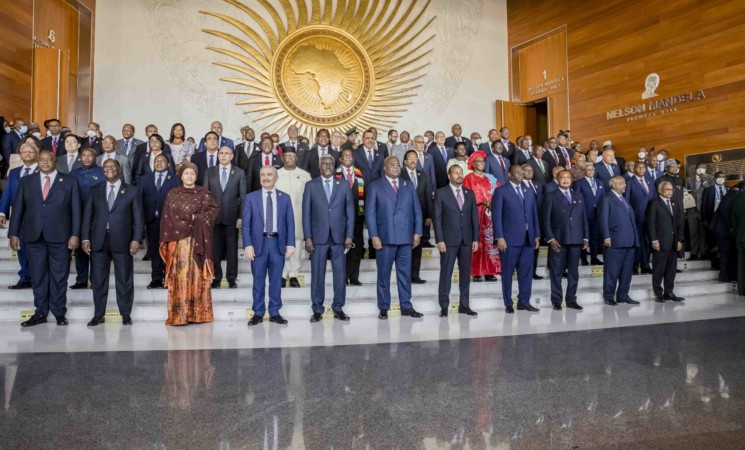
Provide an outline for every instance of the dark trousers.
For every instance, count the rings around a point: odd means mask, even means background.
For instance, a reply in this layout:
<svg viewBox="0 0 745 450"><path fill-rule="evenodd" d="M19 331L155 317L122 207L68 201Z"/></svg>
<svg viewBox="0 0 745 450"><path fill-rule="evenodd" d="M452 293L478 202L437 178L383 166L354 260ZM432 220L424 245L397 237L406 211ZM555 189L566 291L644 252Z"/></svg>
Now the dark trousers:
<svg viewBox="0 0 745 450"><path fill-rule="evenodd" d="M745 242L738 242L737 245L737 285L738 295L745 295Z"/></svg>
<svg viewBox="0 0 745 450"><path fill-rule="evenodd" d="M377 251L376 261L377 271L377 296L378 308L385 311L389 310L391 301L390 286L390 280L394 262L395 262L396 270L398 293L401 310L407 310L412 309L411 298L411 268L412 248L411 244L397 245L384 244L382 249Z"/></svg>
<svg viewBox="0 0 745 450"><path fill-rule="evenodd" d="M677 251L656 251L652 253L653 267L652 282L654 294L659 296L673 294L674 283L677 267Z"/></svg>
<svg viewBox="0 0 745 450"><path fill-rule="evenodd" d="M412 279L416 278L420 278L420 273L422 256L423 246L424 240L422 239L417 247L412 250L412 266L411 275Z"/></svg>
<svg viewBox="0 0 745 450"><path fill-rule="evenodd" d="M266 311L265 294L265 286L268 275L269 283L269 317L278 315L282 306L281 291L282 272L284 267L285 259L284 252L280 253L277 237L266 237L265 235L261 254L255 256L255 258L251 263L251 267L253 275L253 290L252 288L253 300L252 309L257 316L263 317Z"/></svg>
<svg viewBox="0 0 745 450"><path fill-rule="evenodd" d="M736 268L736 251L732 246L733 239L731 236L724 234L716 233L715 235L719 252L719 281L728 281L736 278L737 269Z"/></svg>
<svg viewBox="0 0 745 450"><path fill-rule="evenodd" d="M354 232L353 239L354 247L349 250L346 255L346 275L348 279L356 281L359 279L360 265L361 260L364 253L364 237L363 233L364 225L364 216L357 216L355 220Z"/></svg>
<svg viewBox="0 0 745 450"><path fill-rule="evenodd" d="M22 231L20 238L21 244L21 248L17 252L18 261L20 266L20 270L18 271L19 281L22 282L30 282L31 278L28 258L26 253L25 246L22 235Z"/></svg>
<svg viewBox="0 0 745 450"><path fill-rule="evenodd" d="M686 210L686 222L688 226L690 249L691 256L700 257L707 253L706 244L706 231L704 227L700 212L695 208L690 208Z"/></svg>
<svg viewBox="0 0 745 450"><path fill-rule="evenodd" d="M502 271L501 278L503 298L505 306L513 306L512 291L512 276L513 272L517 271L519 291L518 296L518 306L529 306L529 301L532 294L532 272L535 252L534 246L530 244L526 231L526 236L524 245L518 246L508 246L504 252L500 252L500 259L502 263Z"/></svg>
<svg viewBox="0 0 745 450"><path fill-rule="evenodd" d="M346 291L346 287L344 243L335 244L329 239L328 243L324 244L314 244L314 251L311 256L311 291L312 309L314 313L324 313L325 285L326 262L330 257L332 269L334 294L333 298L332 309L335 313L341 311L345 303Z"/></svg>
<svg viewBox="0 0 745 450"><path fill-rule="evenodd" d="M650 269L650 264L651 242L648 235L644 230L646 230L646 224L637 222L637 230L641 230L638 233L638 238L641 245L636 248L635 257L634 268L640 267L642 269Z"/></svg>
<svg viewBox="0 0 745 450"><path fill-rule="evenodd" d="M604 249L604 265L603 296L604 300L625 300L629 298L628 294L630 287L633 270L633 266L636 249L635 247L611 248Z"/></svg>
<svg viewBox="0 0 745 450"><path fill-rule="evenodd" d="M591 261L596 260L601 246L597 219L592 220L588 220L589 236L589 249L581 249L581 257L583 261L586 261L589 254Z"/></svg>
<svg viewBox="0 0 745 450"><path fill-rule="evenodd" d="M89 279L90 261L90 257L82 249L82 247L78 247L75 251L75 265L77 274L76 277L76 283L88 283Z"/></svg>
<svg viewBox="0 0 745 450"><path fill-rule="evenodd" d="M458 263L459 277L460 307L469 307L470 279L472 256L472 250L470 245L463 244L459 246L448 246L445 253L440 253L440 267L438 293L439 304L441 309L446 309L449 305L449 298L451 290L453 271L456 259Z"/></svg>
<svg viewBox="0 0 745 450"><path fill-rule="evenodd" d="M146 224L147 248L147 252L150 260L151 268L151 281L163 283L165 265L159 251L160 235L160 219L155 220Z"/></svg>
<svg viewBox="0 0 745 450"><path fill-rule="evenodd" d="M223 274L221 262L224 258L227 262L226 269L226 277L229 282L235 282L237 277L238 259L238 231L234 223L229 225L221 224L215 224L213 231L213 261L215 276L214 281L220 282L223 278ZM300 251L299 247L296 251Z"/></svg>
<svg viewBox="0 0 745 450"><path fill-rule="evenodd" d="M133 268L133 256L128 252L115 252L111 250L109 236L107 232L103 247L98 251L93 251L90 258L92 263L91 278L94 306L94 317L102 317L106 311L109 288L110 267L113 260L114 267L116 299L120 315L130 315L132 308L134 297Z"/></svg>
<svg viewBox="0 0 745 450"><path fill-rule="evenodd" d="M29 261L36 314L46 317L50 310L55 317L60 318L66 315L67 292L71 253L66 242L58 243L49 243L42 237L38 241L26 243L26 250Z"/></svg>
<svg viewBox="0 0 745 450"><path fill-rule="evenodd" d="M576 294L578 285L579 275L579 260L582 248L582 245L562 245L558 252L554 251L549 247L548 262L548 270L550 275L551 295L551 301L553 305L560 306L564 297L567 305L576 304L577 298ZM563 295L562 282L562 274L566 269L568 274L566 296Z"/></svg>

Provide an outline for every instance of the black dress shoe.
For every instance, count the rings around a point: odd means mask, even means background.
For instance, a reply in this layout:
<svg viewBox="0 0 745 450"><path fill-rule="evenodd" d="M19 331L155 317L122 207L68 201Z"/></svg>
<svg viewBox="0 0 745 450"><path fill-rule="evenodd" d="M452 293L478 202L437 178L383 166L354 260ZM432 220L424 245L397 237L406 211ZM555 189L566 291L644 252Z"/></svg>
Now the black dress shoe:
<svg viewBox="0 0 745 450"><path fill-rule="evenodd" d="M232 289L236 289L238 286L236 282L234 281L230 281L229 284L229 288Z"/></svg>
<svg viewBox="0 0 745 450"><path fill-rule="evenodd" d="M553 310L560 311L562 310L562 306L560 305L553 305Z"/></svg>
<svg viewBox="0 0 745 450"><path fill-rule="evenodd" d="M677 269L676 268L676 273L683 273L683 270Z"/></svg>
<svg viewBox="0 0 745 450"><path fill-rule="evenodd" d="M142 259L142 261L150 261L149 253L148 255L146 252Z"/></svg>
<svg viewBox="0 0 745 450"><path fill-rule="evenodd" d="M363 283L356 279L352 280L350 278L349 283L350 285L357 286L361 286L362 284Z"/></svg>
<svg viewBox="0 0 745 450"><path fill-rule="evenodd" d="M486 275L484 278L486 282L495 282L497 281L497 277L493 275Z"/></svg>
<svg viewBox="0 0 745 450"><path fill-rule="evenodd" d="M597 258L590 260L591 265L603 265L603 262Z"/></svg>
<svg viewBox="0 0 745 450"><path fill-rule="evenodd" d="M88 327L91 327L96 326L102 323L105 323L105 317L103 316L99 316L101 317L93 317L87 324Z"/></svg>
<svg viewBox="0 0 745 450"><path fill-rule="evenodd" d="M642 268L641 270L641 274L646 275L654 274L652 269L646 269Z"/></svg>
<svg viewBox="0 0 745 450"><path fill-rule="evenodd" d="M483 280L484 279L480 276L474 276L473 278L472 276L472 281L475 282L482 282Z"/></svg>
<svg viewBox="0 0 745 450"><path fill-rule="evenodd" d="M343 321L350 321L350 317L343 312L344 311L339 311L334 313L334 318Z"/></svg>
<svg viewBox="0 0 745 450"><path fill-rule="evenodd" d="M47 318L38 314L34 314L27 320L21 323L21 327L29 327L34 326L40 324L47 323Z"/></svg>
<svg viewBox="0 0 745 450"><path fill-rule="evenodd" d="M248 326L253 326L257 325L262 322L263 322L263 317L261 316L255 315L251 317L251 318L248 322Z"/></svg>
<svg viewBox="0 0 745 450"><path fill-rule="evenodd" d="M87 289L88 287L88 283L86 282L77 282L70 286L70 289L76 290L83 289Z"/></svg>
<svg viewBox="0 0 745 450"><path fill-rule="evenodd" d="M544 278L545 277L535 274L533 274L533 280L543 280Z"/></svg>
<svg viewBox="0 0 745 450"><path fill-rule="evenodd" d="M659 295L655 295L654 297L654 301L659 303L663 303L667 300L665 298Z"/></svg>
<svg viewBox="0 0 745 450"><path fill-rule="evenodd" d="M584 308L576 303L571 303L566 305L567 308L581 311Z"/></svg>
<svg viewBox="0 0 745 450"><path fill-rule="evenodd" d="M439 317L447 317L448 315L448 309L446 308L442 308L439 314Z"/></svg>
<svg viewBox="0 0 745 450"><path fill-rule="evenodd" d="M407 310L402 310L401 313L402 316L408 316L414 318L419 318L423 317L423 315L412 308Z"/></svg>
<svg viewBox="0 0 745 450"><path fill-rule="evenodd" d="M163 282L161 281L152 281L147 285L147 289L160 289L164 287Z"/></svg>
<svg viewBox="0 0 745 450"><path fill-rule="evenodd" d="M282 278L281 285L282 288L285 288L286 287L286 283L288 281L284 278Z"/></svg>
<svg viewBox="0 0 745 450"><path fill-rule="evenodd" d="M581 260L581 266L588 266L589 264L589 263L586 259L582 259L584 260Z"/></svg>
<svg viewBox="0 0 745 450"><path fill-rule="evenodd" d="M61 317L56 318L57 325L60 326L67 326L69 323L65 316L61 316Z"/></svg>
<svg viewBox="0 0 745 450"><path fill-rule="evenodd" d="M517 309L519 310L523 310L531 312L538 312L539 310L539 309L532 306L533 305L527 304L529 305L518 305Z"/></svg>
<svg viewBox="0 0 745 450"><path fill-rule="evenodd" d="M568 278L568 272L566 271L565 270L562 274L562 278Z"/></svg>
<svg viewBox="0 0 745 450"><path fill-rule="evenodd" d="M215 280L211 282L211 289L216 289L220 288L221 281Z"/></svg>
<svg viewBox="0 0 745 450"><path fill-rule="evenodd" d="M387 310L380 310L379 313L378 318L381 320L387 320L388 318L388 314Z"/></svg>
<svg viewBox="0 0 745 450"><path fill-rule="evenodd" d="M422 240L420 246L423 248L433 248L434 246L430 241L426 240Z"/></svg>
<svg viewBox="0 0 745 450"><path fill-rule="evenodd" d="M479 314L478 313L470 309L470 307L459 307L458 309L458 313L460 314L464 314L470 316L476 316Z"/></svg>
<svg viewBox="0 0 745 450"><path fill-rule="evenodd" d="M412 278L411 282L414 284L425 284L426 282L426 280L424 280L418 277L414 278Z"/></svg>
<svg viewBox="0 0 745 450"><path fill-rule="evenodd" d="M674 294L668 294L665 299L677 302L681 302L685 300L685 298L677 296Z"/></svg>
<svg viewBox="0 0 745 450"><path fill-rule="evenodd" d="M294 277L290 278L290 287L295 288L299 288L301 287L298 279Z"/></svg>
<svg viewBox="0 0 745 450"><path fill-rule="evenodd" d="M322 314L320 313L313 313L310 319L311 324L312 323L315 323L320 322L322 318Z"/></svg>
<svg viewBox="0 0 745 450"><path fill-rule="evenodd" d="M122 324L125 325L131 325L133 324L132 319L130 315L122 315Z"/></svg>
<svg viewBox="0 0 745 450"><path fill-rule="evenodd" d="M509 314L513 314L514 312L514 310L513 306L506 306L505 308L505 312Z"/></svg>
<svg viewBox="0 0 745 450"><path fill-rule="evenodd" d="M270 317L269 321L275 323L283 325L288 323L289 322L285 319L279 314L278 314L274 316L270 316Z"/></svg>
<svg viewBox="0 0 745 450"><path fill-rule="evenodd" d="M626 299L618 300L617 303L624 303L628 304L637 305L641 303L638 301L636 301L630 298L628 298Z"/></svg>
<svg viewBox="0 0 745 450"><path fill-rule="evenodd" d="M613 299L605 299L604 302L607 305L612 306L616 306L617 304L617 302Z"/></svg>
<svg viewBox="0 0 745 450"><path fill-rule="evenodd" d="M29 282L23 282L19 281L14 285L8 286L8 289L17 290L28 289L32 288L32 284L29 280Z"/></svg>

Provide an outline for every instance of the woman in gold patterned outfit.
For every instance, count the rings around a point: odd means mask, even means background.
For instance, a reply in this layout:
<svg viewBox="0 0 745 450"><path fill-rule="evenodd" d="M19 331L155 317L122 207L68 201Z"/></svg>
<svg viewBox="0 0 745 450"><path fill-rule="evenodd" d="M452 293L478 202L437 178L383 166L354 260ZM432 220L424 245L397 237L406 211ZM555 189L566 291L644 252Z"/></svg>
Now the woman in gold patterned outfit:
<svg viewBox="0 0 745 450"><path fill-rule="evenodd" d="M214 277L214 267L211 259L213 228L218 209L215 199L207 189L196 185L197 166L185 160L178 171L182 187L173 188L167 195L161 218L160 253L165 263L165 284L168 289L168 314L167 325L184 325L190 323L213 322L212 302L210 285Z"/></svg>

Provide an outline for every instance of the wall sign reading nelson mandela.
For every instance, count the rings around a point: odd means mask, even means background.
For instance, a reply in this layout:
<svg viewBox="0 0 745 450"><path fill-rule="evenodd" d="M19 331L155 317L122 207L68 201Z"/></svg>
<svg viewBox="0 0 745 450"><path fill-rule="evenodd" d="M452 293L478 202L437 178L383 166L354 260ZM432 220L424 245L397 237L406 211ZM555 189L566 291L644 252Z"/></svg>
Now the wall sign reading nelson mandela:
<svg viewBox="0 0 745 450"><path fill-rule="evenodd" d="M404 113L418 87L415 83L424 76L422 69L429 64L421 58L432 51L426 48L434 36L424 32L436 17L426 18L425 13L429 5L428 0L412 0L404 6L399 0L394 8L378 8L355 0L337 0L336 4L327 0L322 8L321 1L295 0L295 7L288 1L281 2L283 16L267 2L259 2L265 10L257 11L237 0L223 0L254 21L250 25L225 14L208 11L200 12L217 18L233 26L240 33L234 34L208 29L202 30L233 45L229 49L208 47L214 51L232 58L231 62L218 61L213 63L240 73L244 77L222 78L226 82L242 85L241 89L229 91L247 97L236 104L249 107L245 112L254 115L255 122L261 122L264 129L278 131L292 124L298 125L302 134L313 136L319 128L343 131L352 125L362 130L372 126L388 129ZM268 23L263 17L271 17L273 24Z"/></svg>
<svg viewBox="0 0 745 450"><path fill-rule="evenodd" d="M704 91L700 89L695 91L684 93L662 98L655 92L659 86L661 80L659 75L655 73L651 73L646 77L644 85L645 89L641 96L642 100L649 100L647 101L606 112L606 120L612 120L621 118L625 118L627 122L655 117L655 116L668 114L676 112L679 105L705 99Z"/></svg>

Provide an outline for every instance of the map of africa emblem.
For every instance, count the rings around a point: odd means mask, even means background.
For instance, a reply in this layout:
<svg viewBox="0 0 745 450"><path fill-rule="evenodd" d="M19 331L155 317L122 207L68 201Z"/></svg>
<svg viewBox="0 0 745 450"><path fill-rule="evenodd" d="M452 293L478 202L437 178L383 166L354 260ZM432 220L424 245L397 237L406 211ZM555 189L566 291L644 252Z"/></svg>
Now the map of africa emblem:
<svg viewBox="0 0 745 450"><path fill-rule="evenodd" d="M236 33L207 29L202 30L232 45L227 48L208 47L230 59L213 63L236 72L241 76L221 79L241 87L227 92L243 96L237 104L267 131L276 132L292 124L297 125L303 135L312 136L321 128L343 131L352 125L362 130L372 126L383 128L392 126L410 104L428 63L423 57L432 50L427 48L434 35L423 35L435 17L425 18L430 1L408 0L336 0L325 0L323 7L320 0L295 0L295 7L287 0L279 0L284 16L266 0L255 0L262 8L254 9L237 0L223 0L236 9L236 16L209 11L200 11L232 26ZM249 17L253 23L246 23L236 18L238 14Z"/></svg>

